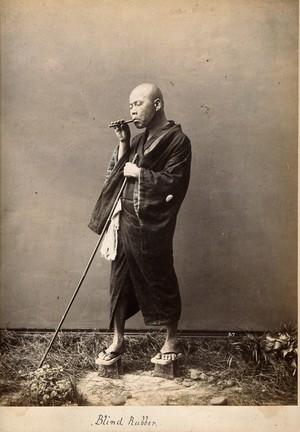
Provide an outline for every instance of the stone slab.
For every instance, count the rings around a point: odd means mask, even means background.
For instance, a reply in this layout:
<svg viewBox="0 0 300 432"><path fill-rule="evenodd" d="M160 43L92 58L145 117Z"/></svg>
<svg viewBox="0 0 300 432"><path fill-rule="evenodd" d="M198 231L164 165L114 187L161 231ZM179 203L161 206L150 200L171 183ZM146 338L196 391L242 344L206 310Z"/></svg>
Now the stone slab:
<svg viewBox="0 0 300 432"><path fill-rule="evenodd" d="M107 406L112 405L112 397L119 395L125 395L130 393L131 397L127 397L125 406L150 406L173 405L200 405L207 404L210 395L210 391L196 382L192 383L188 388L175 380L168 379L146 375L143 375L142 372L135 374L122 374L119 378L113 379L99 376L98 372L89 372L85 377L80 379L77 384L77 389L87 401L89 405L96 406Z"/></svg>

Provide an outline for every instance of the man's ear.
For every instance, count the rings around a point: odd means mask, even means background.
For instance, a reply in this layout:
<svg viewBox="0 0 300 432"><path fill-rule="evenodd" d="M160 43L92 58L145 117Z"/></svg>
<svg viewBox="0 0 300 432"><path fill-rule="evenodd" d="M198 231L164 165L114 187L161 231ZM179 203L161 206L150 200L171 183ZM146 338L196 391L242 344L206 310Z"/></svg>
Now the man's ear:
<svg viewBox="0 0 300 432"><path fill-rule="evenodd" d="M154 104L156 111L160 110L162 106L161 100L158 98L157 97L154 101Z"/></svg>

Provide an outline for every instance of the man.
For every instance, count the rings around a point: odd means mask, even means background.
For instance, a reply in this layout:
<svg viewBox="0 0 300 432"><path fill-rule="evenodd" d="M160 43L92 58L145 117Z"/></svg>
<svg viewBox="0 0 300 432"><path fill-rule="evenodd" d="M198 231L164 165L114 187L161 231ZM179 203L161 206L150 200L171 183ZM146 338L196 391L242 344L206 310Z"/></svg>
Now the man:
<svg viewBox="0 0 300 432"><path fill-rule="evenodd" d="M112 123L119 142L110 162L104 187L94 210L89 226L96 233L100 233L125 176L127 181L121 200L122 209L120 215L116 257L112 263L110 284L111 304L111 325L114 331L113 343L99 354L98 364L110 365L119 359L125 350L124 331L126 320L141 310L146 325L166 327L166 338L160 352L150 360L154 363L166 364L175 360L181 355L177 338L177 327L181 312L181 301L177 279L173 265L173 249L172 244L177 215L187 190L190 176L191 152L190 139L181 131L181 126L167 120L165 113L163 96L159 88L154 84L144 83L135 88L130 95L129 104L130 114L137 129L146 128L144 132L136 136L130 145L130 129L123 120Z"/></svg>

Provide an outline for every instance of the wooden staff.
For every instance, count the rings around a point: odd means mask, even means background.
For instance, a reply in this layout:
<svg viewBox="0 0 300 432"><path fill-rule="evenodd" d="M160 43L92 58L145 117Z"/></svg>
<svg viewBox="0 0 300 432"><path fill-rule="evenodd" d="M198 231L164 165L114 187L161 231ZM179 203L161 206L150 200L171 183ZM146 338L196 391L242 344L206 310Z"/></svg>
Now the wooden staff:
<svg viewBox="0 0 300 432"><path fill-rule="evenodd" d="M123 182L115 200L108 217L94 249L92 253L84 271L77 286L69 303L59 323L55 332L45 353L41 361L40 362L38 367L41 368L49 352L60 329L75 299L90 267L95 256L106 231L113 215L118 202L121 196L127 181L127 176ZM133 158L132 163L135 163L137 157L137 153ZM128 121L131 122L132 120Z"/></svg>

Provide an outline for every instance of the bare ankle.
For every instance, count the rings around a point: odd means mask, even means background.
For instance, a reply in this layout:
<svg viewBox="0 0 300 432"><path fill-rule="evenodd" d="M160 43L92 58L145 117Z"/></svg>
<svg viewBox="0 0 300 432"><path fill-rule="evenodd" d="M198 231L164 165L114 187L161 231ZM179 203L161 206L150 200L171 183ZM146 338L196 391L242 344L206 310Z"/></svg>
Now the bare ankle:
<svg viewBox="0 0 300 432"><path fill-rule="evenodd" d="M117 335L119 336L114 336L113 340L113 344L117 346L120 346L124 345L125 341L125 340L124 336Z"/></svg>

